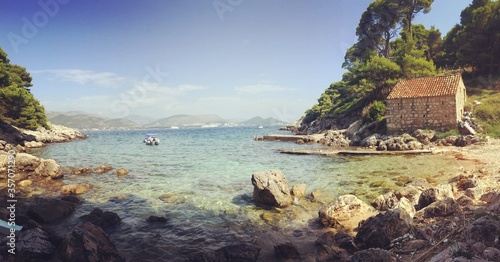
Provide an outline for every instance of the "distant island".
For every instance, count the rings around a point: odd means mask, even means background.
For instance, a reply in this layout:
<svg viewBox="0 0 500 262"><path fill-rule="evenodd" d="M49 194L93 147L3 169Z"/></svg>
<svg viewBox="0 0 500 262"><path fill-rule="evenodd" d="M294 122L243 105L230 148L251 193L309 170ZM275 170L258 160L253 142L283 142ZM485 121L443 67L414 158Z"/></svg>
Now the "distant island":
<svg viewBox="0 0 500 262"><path fill-rule="evenodd" d="M125 118L111 119L79 111L74 111L70 112L51 112L47 114L48 119L51 123L65 126L81 130L118 130L156 128L168 128L177 127L181 128L196 127L238 126L281 126L289 124L272 117L264 118L257 116L242 122L237 122L224 119L217 115L213 114L193 115L183 114L175 115L155 120L147 117L142 117L138 115L131 115Z"/></svg>

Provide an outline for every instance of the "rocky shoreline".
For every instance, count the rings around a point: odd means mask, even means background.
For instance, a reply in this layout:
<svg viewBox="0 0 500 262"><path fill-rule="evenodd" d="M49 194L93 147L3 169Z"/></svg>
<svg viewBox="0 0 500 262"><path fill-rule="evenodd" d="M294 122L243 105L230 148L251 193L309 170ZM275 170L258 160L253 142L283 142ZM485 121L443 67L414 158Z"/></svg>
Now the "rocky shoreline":
<svg viewBox="0 0 500 262"><path fill-rule="evenodd" d="M410 179L401 188L378 197L372 203L366 203L353 195L341 195L334 201L321 205L316 219L310 222L315 231L324 233L313 243L314 255L300 253L301 245L312 245L308 243L281 242L272 244L276 261L470 261L498 261L500 257L500 245L498 239L500 235L500 170L497 153L500 148L500 140L491 139L464 147L451 147L437 144L435 140L425 145L445 154L452 154L458 159L477 159L475 168L462 171L446 184L434 185L423 179ZM86 184L62 185L63 174L84 175L94 173L110 173L113 168L108 165L92 168L79 168L72 170L63 170L54 160L37 158L24 152L27 145L0 142L3 147L0 154L1 174L6 174L11 149L17 151L14 158L18 169L16 180L17 197L16 210L16 224L23 226L23 230L16 233L16 249L19 255L13 257L9 252L8 237L2 237L0 245L0 261L72 261L75 257L86 258L81 261L125 261L109 236L122 221L116 213L95 208L88 214L75 218L74 214L83 201L75 196L85 192L92 186ZM319 192L306 193L306 184L288 185L285 175L277 171L256 172L252 177L254 188L252 201L258 206L263 205L282 210L293 207L297 201L317 202ZM190 254L186 261L262 261L261 246L255 243L241 242L217 248L212 251ZM65 134L51 137L51 132L30 133L32 141L44 143L69 141L84 138L76 133L68 133L61 127ZM10 218L8 206L8 185L3 182L0 197L0 218L6 221ZM33 198L29 189L33 187L44 188L53 195ZM151 216L146 223L165 223L169 218ZM61 232L57 227L69 220L73 221L69 231ZM331 131L329 135L321 134L318 140L337 136ZM116 176L127 175L127 170L116 169ZM262 219L273 219L263 215Z"/></svg>

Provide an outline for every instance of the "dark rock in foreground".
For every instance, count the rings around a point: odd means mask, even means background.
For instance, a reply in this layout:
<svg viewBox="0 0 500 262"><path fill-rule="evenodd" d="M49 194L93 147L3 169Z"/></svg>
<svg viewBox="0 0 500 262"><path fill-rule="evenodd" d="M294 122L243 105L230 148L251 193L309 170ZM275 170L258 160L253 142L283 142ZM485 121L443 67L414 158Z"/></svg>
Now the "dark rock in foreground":
<svg viewBox="0 0 500 262"><path fill-rule="evenodd" d="M74 213L76 205L74 203L65 201L60 199L50 198L36 198L33 202L28 209L28 215L36 221L43 223L52 223L67 217Z"/></svg>
<svg viewBox="0 0 500 262"><path fill-rule="evenodd" d="M386 250L376 248L373 248L369 249L357 252L353 255L349 261L352 262L394 262L398 261L396 256L392 253Z"/></svg>
<svg viewBox="0 0 500 262"><path fill-rule="evenodd" d="M403 209L395 209L383 214L379 214L366 220L360 227L355 239L358 246L365 248L388 248L392 240L409 232L412 227L412 217Z"/></svg>
<svg viewBox="0 0 500 262"><path fill-rule="evenodd" d="M83 262L98 261L126 261L118 253L114 245L111 241L106 233L100 227L88 222L78 226L69 233L67 235L59 248L59 258L64 261L79 261Z"/></svg>

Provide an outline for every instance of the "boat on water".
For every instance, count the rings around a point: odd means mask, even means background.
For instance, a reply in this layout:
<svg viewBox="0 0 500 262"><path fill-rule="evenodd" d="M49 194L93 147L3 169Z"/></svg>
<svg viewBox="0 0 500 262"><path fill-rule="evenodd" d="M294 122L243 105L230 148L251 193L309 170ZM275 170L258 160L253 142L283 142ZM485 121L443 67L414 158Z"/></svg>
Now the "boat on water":
<svg viewBox="0 0 500 262"><path fill-rule="evenodd" d="M148 134L147 133L146 137L143 142L147 145L159 145L160 141L160 140L157 135L158 134L150 134L152 133Z"/></svg>
<svg viewBox="0 0 500 262"><path fill-rule="evenodd" d="M263 126L261 125L257 127L259 128L257 129L263 129Z"/></svg>
<svg viewBox="0 0 500 262"><path fill-rule="evenodd" d="M174 129L178 129L180 128L176 126L172 126L169 128Z"/></svg>

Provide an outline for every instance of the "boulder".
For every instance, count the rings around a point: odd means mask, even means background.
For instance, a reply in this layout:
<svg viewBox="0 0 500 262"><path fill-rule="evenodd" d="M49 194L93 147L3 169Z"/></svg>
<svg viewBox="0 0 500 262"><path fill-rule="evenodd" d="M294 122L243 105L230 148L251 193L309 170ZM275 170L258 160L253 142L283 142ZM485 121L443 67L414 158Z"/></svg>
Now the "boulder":
<svg viewBox="0 0 500 262"><path fill-rule="evenodd" d="M109 171L113 169L111 165L105 164L107 165L103 165L96 168L95 169L94 171L97 173L104 173Z"/></svg>
<svg viewBox="0 0 500 262"><path fill-rule="evenodd" d="M78 168L71 170L71 174L78 175L85 174L89 174L93 172L92 168Z"/></svg>
<svg viewBox="0 0 500 262"><path fill-rule="evenodd" d="M353 252L357 251L353 238L349 235L345 233L340 233L336 234L330 231L322 234L315 242L315 247L316 261L348 261L348 252Z"/></svg>
<svg viewBox="0 0 500 262"><path fill-rule="evenodd" d="M38 222L45 223L51 223L60 220L69 216L74 213L76 205L73 203L53 198L36 198L31 204L28 208L28 215L33 219Z"/></svg>
<svg viewBox="0 0 500 262"><path fill-rule="evenodd" d="M428 206L423 209L424 213L424 218L441 217L443 217L455 214L459 209L459 204L452 198L447 198L434 202Z"/></svg>
<svg viewBox="0 0 500 262"><path fill-rule="evenodd" d="M80 261L84 262L97 261L126 261L118 253L118 252L106 233L100 227L88 222L79 225L66 235L66 236L59 248L59 258L64 261Z"/></svg>
<svg viewBox="0 0 500 262"><path fill-rule="evenodd" d="M389 211L384 214L379 214L369 218L360 226L355 239L358 246L365 248L388 248L392 240L409 232L412 227L412 219L408 213L403 209L395 209Z"/></svg>
<svg viewBox="0 0 500 262"><path fill-rule="evenodd" d="M419 210L427 206L436 201L447 198L454 198L454 194L452 186L448 184L444 184L446 185L440 185L434 188L430 188L423 191L419 198L417 209Z"/></svg>
<svg viewBox="0 0 500 262"><path fill-rule="evenodd" d="M61 190L61 194L64 195L78 195L86 193L90 188L91 186L88 184L69 184L71 185L66 185L62 186Z"/></svg>
<svg viewBox="0 0 500 262"><path fill-rule="evenodd" d="M365 147L369 147L371 148L376 146L378 142L378 138L379 136L378 134L374 134L374 135L369 136L365 138L361 141L361 146Z"/></svg>
<svg viewBox="0 0 500 262"><path fill-rule="evenodd" d="M413 186L409 185L406 186L398 189L394 192L394 193L398 199L405 198L409 200L412 205L416 206L418 203L419 198L422 191L418 189Z"/></svg>
<svg viewBox="0 0 500 262"><path fill-rule="evenodd" d="M489 261L500 261L500 250L496 248L492 247L489 247L484 250L483 255Z"/></svg>
<svg viewBox="0 0 500 262"><path fill-rule="evenodd" d="M398 203L399 202L397 196L392 192L382 195L380 195L372 201L371 205L376 209L381 211L385 211L395 207Z"/></svg>
<svg viewBox="0 0 500 262"><path fill-rule="evenodd" d="M291 196L289 187L288 182L284 174L280 171L261 171L253 174L251 180L254 187L253 196L254 201L273 206L280 207L286 207L292 204L293 200Z"/></svg>
<svg viewBox="0 0 500 262"><path fill-rule="evenodd" d="M297 185L293 185L291 191L291 195L292 195L299 198L301 197L305 197L306 193L306 184L295 184Z"/></svg>
<svg viewBox="0 0 500 262"><path fill-rule="evenodd" d="M44 146L43 142L35 141L28 141L24 143L24 147L29 148L39 148Z"/></svg>
<svg viewBox="0 0 500 262"><path fill-rule="evenodd" d="M295 260L301 259L301 256L297 248L294 244L290 242L288 242L284 243L278 244L274 246L274 252L276 256L280 259L297 259Z"/></svg>
<svg viewBox="0 0 500 262"><path fill-rule="evenodd" d="M118 168L116 171L116 175L120 176L124 176L128 174L129 173L127 169L123 168Z"/></svg>
<svg viewBox="0 0 500 262"><path fill-rule="evenodd" d="M151 217L148 217L146 221L150 223L164 223L168 222L168 219L165 217L153 216L149 216Z"/></svg>
<svg viewBox="0 0 500 262"><path fill-rule="evenodd" d="M32 172L33 171L40 165L41 161L39 158L29 154L25 153L17 153L15 157L16 167L18 171Z"/></svg>
<svg viewBox="0 0 500 262"><path fill-rule="evenodd" d="M121 219L116 213L108 211L104 211L104 213L100 208L96 208L90 212L88 215L81 216L80 219L84 222L89 222L95 225L100 227L106 231L107 229L116 225L120 223Z"/></svg>
<svg viewBox="0 0 500 262"><path fill-rule="evenodd" d="M40 176L45 177L49 177L52 179L58 179L63 177L63 173L61 167L57 164L55 160L51 159L41 159L41 161L40 165L36 168L35 173Z"/></svg>
<svg viewBox="0 0 500 262"><path fill-rule="evenodd" d="M416 129L412 134L419 142L425 145L427 145L436 140L437 139L436 132L437 131L432 130L428 130Z"/></svg>
<svg viewBox="0 0 500 262"><path fill-rule="evenodd" d="M18 233L16 247L16 258L21 259L18 261L39 261L39 259L49 259L52 255L56 248L49 240L48 234L40 228L36 227L31 229L25 230Z"/></svg>
<svg viewBox="0 0 500 262"><path fill-rule="evenodd" d="M231 261L254 262L258 259L260 252L261 248L255 244L245 243L240 243L238 244L234 244L226 246L221 248L216 251L216 261Z"/></svg>
<svg viewBox="0 0 500 262"><path fill-rule="evenodd" d="M359 251L354 254L349 261L350 262L396 262L398 261L397 256L389 251L377 248L370 248L370 249Z"/></svg>
<svg viewBox="0 0 500 262"><path fill-rule="evenodd" d="M403 209L413 218L415 216L416 212L416 210L413 203L405 197L402 197L399 201L396 206L396 208Z"/></svg>
<svg viewBox="0 0 500 262"><path fill-rule="evenodd" d="M184 203L186 200L185 196L174 194L166 193L168 194L163 194L158 197L161 201L168 203L177 204Z"/></svg>
<svg viewBox="0 0 500 262"><path fill-rule="evenodd" d="M476 241L481 242L488 246L493 246L498 241L498 237L500 234L500 221L489 216L485 216L476 220L466 229L468 238L472 239Z"/></svg>
<svg viewBox="0 0 500 262"><path fill-rule="evenodd" d="M371 206L362 201L353 195L344 195L338 197L336 201L330 203L322 206L319 211L319 218L322 224L326 227L335 227L338 223L344 227L352 229L356 228L359 222L377 214L376 210Z"/></svg>

